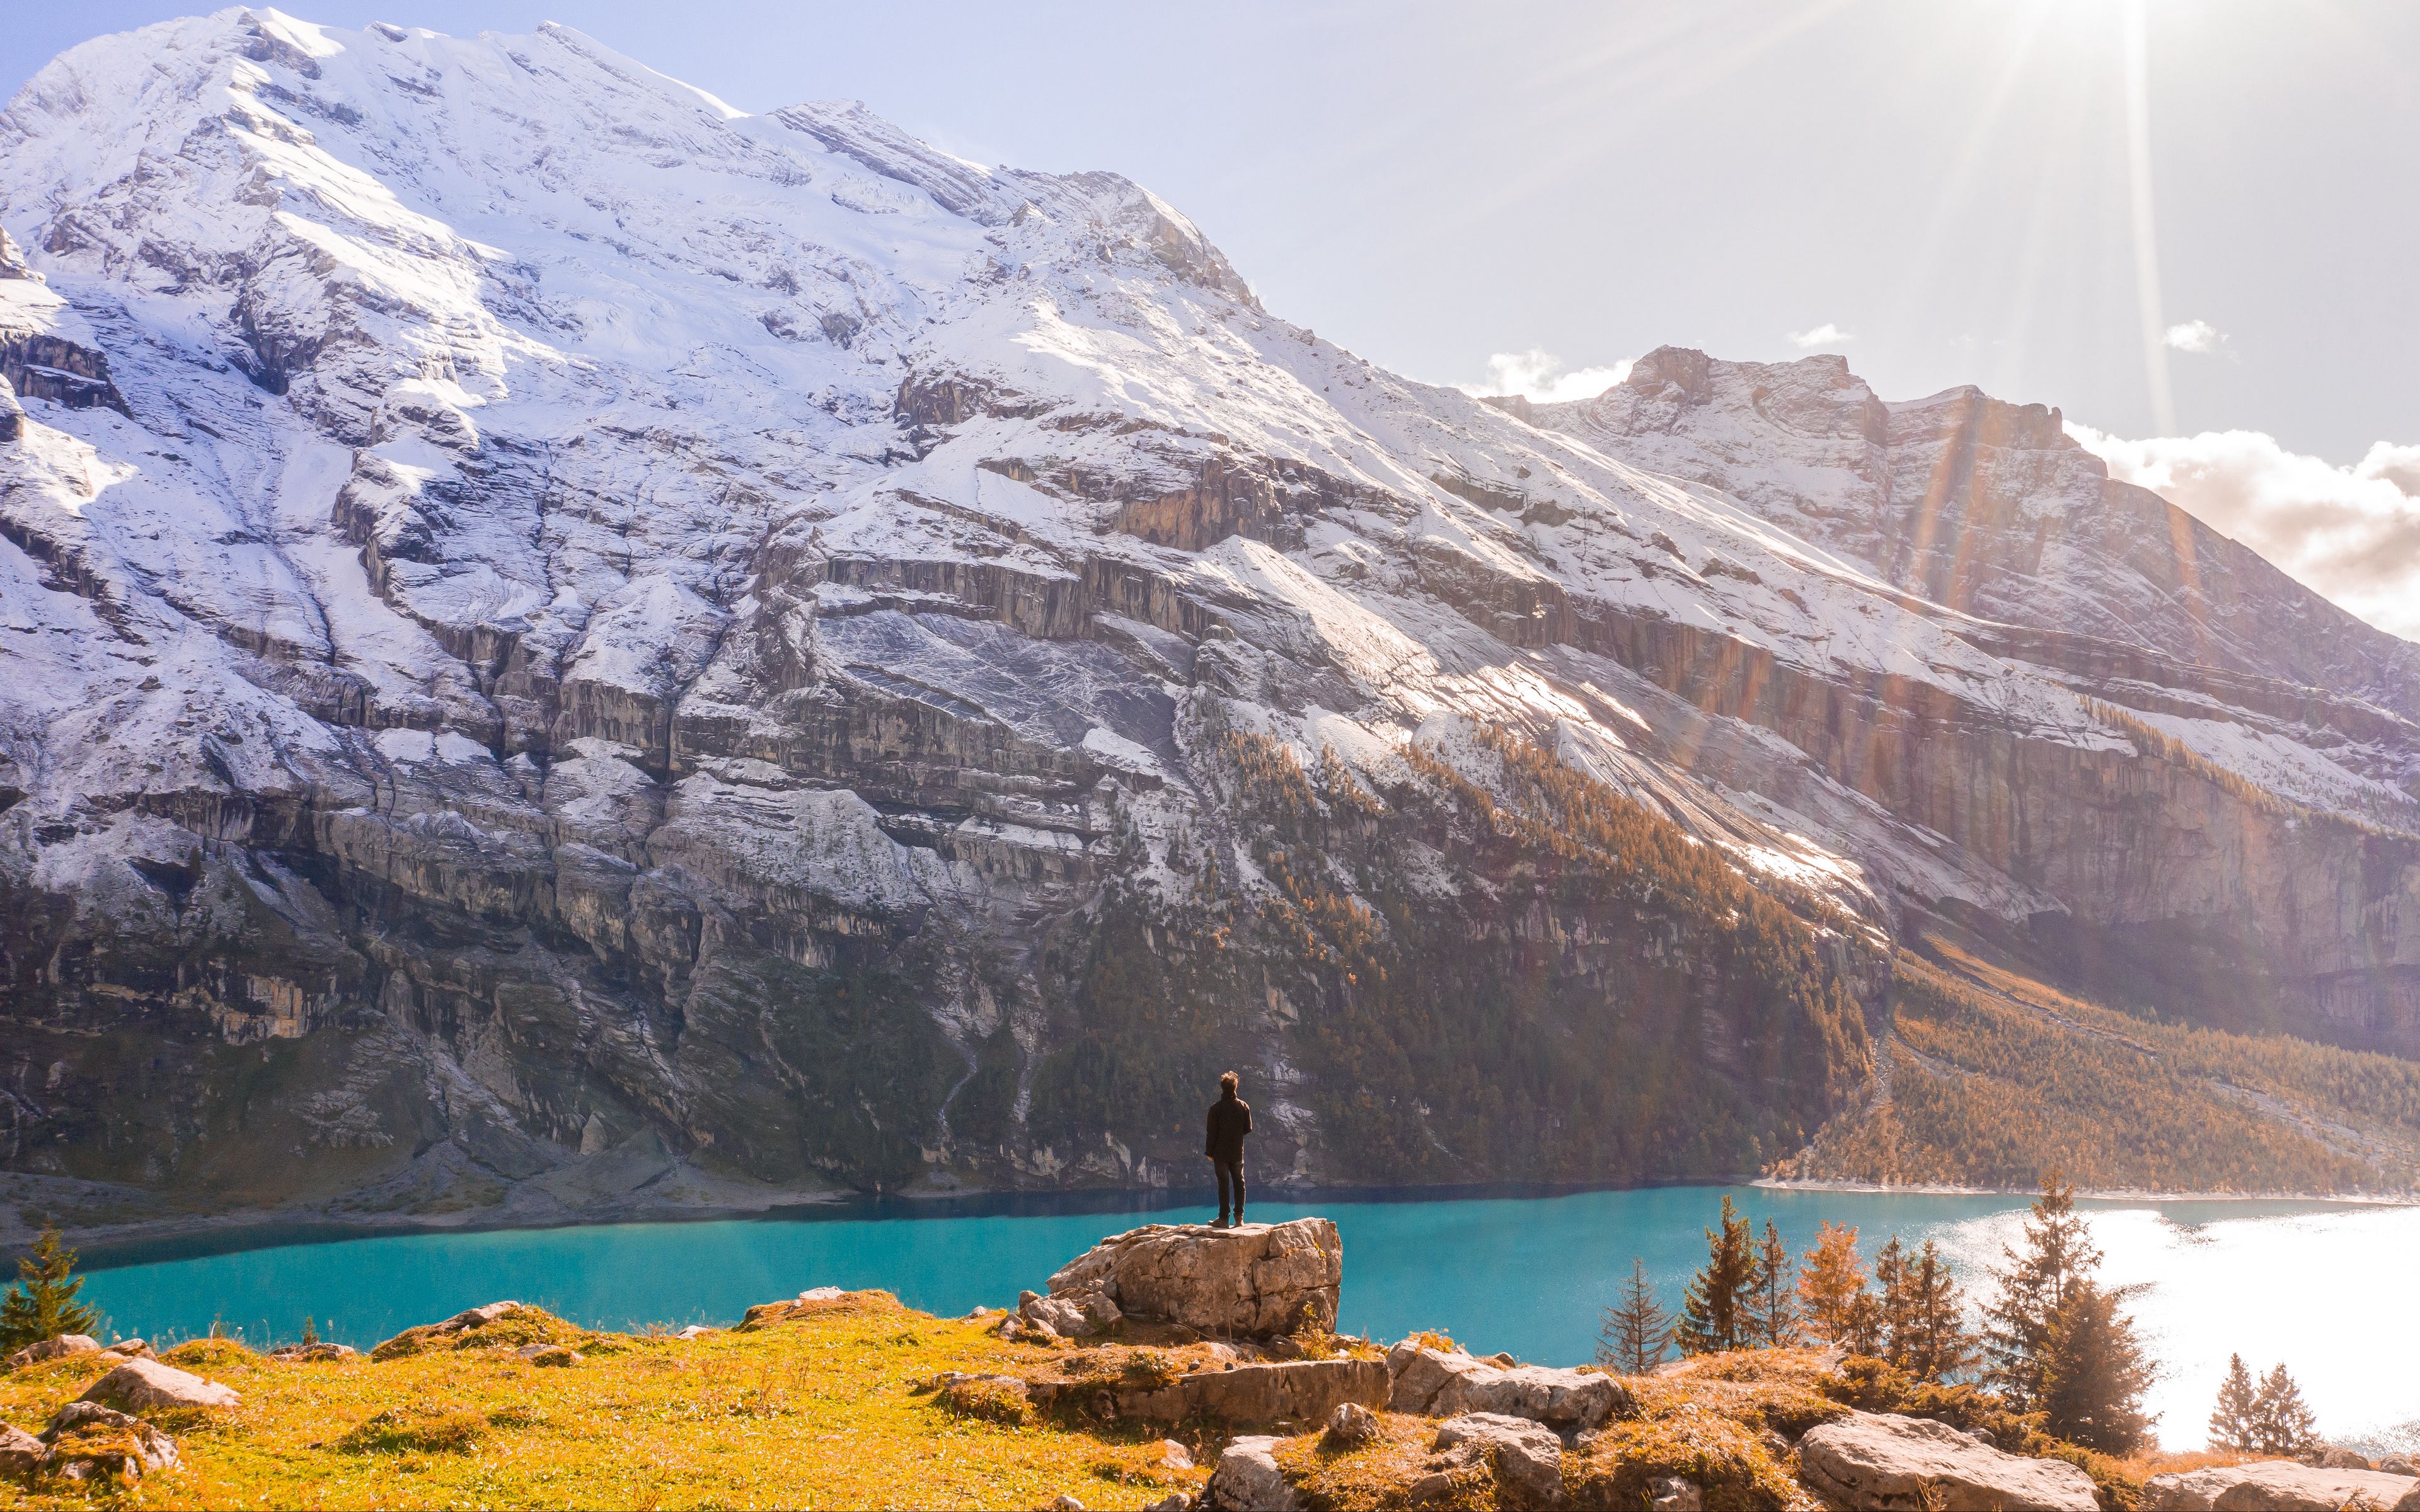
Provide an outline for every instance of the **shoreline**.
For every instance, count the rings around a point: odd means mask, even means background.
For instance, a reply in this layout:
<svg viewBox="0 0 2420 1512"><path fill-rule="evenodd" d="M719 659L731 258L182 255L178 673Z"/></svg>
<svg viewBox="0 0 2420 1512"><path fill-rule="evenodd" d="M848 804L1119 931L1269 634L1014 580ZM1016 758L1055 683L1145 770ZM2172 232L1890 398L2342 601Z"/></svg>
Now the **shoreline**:
<svg viewBox="0 0 2420 1512"><path fill-rule="evenodd" d="M2420 1207L2420 1193L2384 1195L2362 1193L2182 1191L2132 1188L2088 1188L2078 1186L2074 1191L2077 1200L2125 1204L2175 1203L2284 1202L2366 1207ZM1760 1178L1741 1184L1765 1190L1885 1196L2014 1196L2029 1198L2040 1194L2038 1188L1961 1186L1943 1183L1887 1184L1843 1180Z"/></svg>
<svg viewBox="0 0 2420 1512"><path fill-rule="evenodd" d="M610 1203L584 1210L338 1215L316 1208L252 1209L70 1227L64 1230L90 1272L258 1250L383 1238L535 1231L562 1228L731 1222L889 1222L951 1218L1129 1215L1147 1223L1152 1213L1215 1204L1215 1191L1206 1187L1026 1189L996 1188L876 1194L794 1191L768 1195L770 1201L737 1203ZM1403 1187L1268 1184L1265 1200L1289 1205L1411 1203L1501 1200L1534 1201L1600 1193L1733 1188L1809 1195L2031 1199L2038 1189L1925 1183L1895 1184L1816 1179L1734 1178L1614 1184L1497 1182ZM2107 1206L2284 1203L2350 1208L2420 1207L2420 1194L2256 1193L2078 1188L2078 1200ZM21 1224L37 1201L19 1197Z"/></svg>

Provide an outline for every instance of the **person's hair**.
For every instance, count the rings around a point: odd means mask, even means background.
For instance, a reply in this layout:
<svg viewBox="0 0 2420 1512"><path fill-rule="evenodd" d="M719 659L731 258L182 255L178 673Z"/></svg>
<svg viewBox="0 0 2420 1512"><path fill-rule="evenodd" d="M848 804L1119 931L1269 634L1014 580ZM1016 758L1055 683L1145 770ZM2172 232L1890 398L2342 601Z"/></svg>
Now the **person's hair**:
<svg viewBox="0 0 2420 1512"><path fill-rule="evenodd" d="M1222 1093L1233 1093L1237 1090L1239 1080L1237 1073L1232 1070L1222 1073L1219 1079L1219 1084Z"/></svg>

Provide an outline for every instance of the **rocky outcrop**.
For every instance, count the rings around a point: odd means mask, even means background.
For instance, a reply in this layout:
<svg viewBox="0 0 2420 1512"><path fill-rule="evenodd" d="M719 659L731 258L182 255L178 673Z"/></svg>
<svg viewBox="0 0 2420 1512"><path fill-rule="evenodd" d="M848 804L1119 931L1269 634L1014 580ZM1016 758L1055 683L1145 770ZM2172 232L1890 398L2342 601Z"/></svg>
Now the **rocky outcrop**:
<svg viewBox="0 0 2420 1512"><path fill-rule="evenodd" d="M1978 1438L1931 1420L1858 1412L1810 1429L1797 1445L1802 1478L1810 1489L1840 1504L1884 1512L1919 1512L1935 1506L1967 1506L2046 1512L2090 1512L2099 1505L2090 1475L2066 1461L2007 1455Z"/></svg>
<svg viewBox="0 0 2420 1512"><path fill-rule="evenodd" d="M1108 1406L1117 1417L1174 1424L1199 1418L1237 1425L1325 1423L1343 1407L1377 1408L1388 1405L1388 1377L1384 1362L1373 1359L1338 1359L1237 1363L1221 1368L1187 1373L1158 1386L1126 1385L1105 1391L1093 1384L1035 1380L1025 1382L1029 1398L1044 1408L1080 1401Z"/></svg>
<svg viewBox="0 0 2420 1512"><path fill-rule="evenodd" d="M2346 1467L2316 1467L2281 1459L2157 1475L2146 1482L2142 1501L2143 1512L2337 1512L2349 1508L2365 1508L2374 1512L2420 1504L2420 1478Z"/></svg>
<svg viewBox="0 0 2420 1512"><path fill-rule="evenodd" d="M1048 1285L1054 1300L1101 1293L1127 1317L1186 1327L1216 1335L1264 1336L1308 1329L1331 1330L1337 1318L1342 1273L1342 1241L1332 1221L1309 1217L1277 1225L1248 1224L1231 1227L1152 1225L1111 1236L1053 1274Z"/></svg>
<svg viewBox="0 0 2420 1512"><path fill-rule="evenodd" d="M1390 1379L1388 1406L1394 1411L1438 1417L1472 1413L1514 1417L1538 1423L1560 1433L1574 1436L1593 1430L1632 1405L1628 1388L1607 1376L1590 1371L1499 1363L1404 1340L1389 1350L1386 1364Z"/></svg>
<svg viewBox="0 0 2420 1512"><path fill-rule="evenodd" d="M0 1462L20 1462L23 1472L53 1475L71 1483L115 1480L122 1487L134 1485L148 1472L179 1468L181 1460L174 1439L138 1416L87 1399L67 1403L55 1412L39 1440L31 1441L40 1453L28 1458L25 1443L14 1439L0 1445Z"/></svg>

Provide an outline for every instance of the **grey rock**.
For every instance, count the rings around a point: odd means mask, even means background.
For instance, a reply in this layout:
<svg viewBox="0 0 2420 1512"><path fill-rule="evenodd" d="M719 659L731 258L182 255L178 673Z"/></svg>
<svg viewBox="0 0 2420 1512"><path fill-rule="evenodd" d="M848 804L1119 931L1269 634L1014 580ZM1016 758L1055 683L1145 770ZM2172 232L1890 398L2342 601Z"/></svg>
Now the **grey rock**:
<svg viewBox="0 0 2420 1512"><path fill-rule="evenodd" d="M1947 1425L1928 1420L1858 1412L1809 1430L1800 1441L1801 1477L1809 1488L1841 1504L1880 1512L1921 1512L1935 1505L1992 1507L2009 1512L2094 1512L2098 1503L2090 1476L2065 1461L2009 1456Z"/></svg>
<svg viewBox="0 0 2420 1512"><path fill-rule="evenodd" d="M1342 1257L1341 1239L1332 1221L1308 1217L1275 1226L1252 1224L1223 1229L1202 1225L1148 1226L1108 1238L1054 1273L1049 1282L1051 1300L1103 1296L1132 1318L1224 1334L1264 1336L1292 1333L1307 1320L1318 1328L1333 1327L1341 1293Z"/></svg>
<svg viewBox="0 0 2420 1512"><path fill-rule="evenodd" d="M34 1364L72 1355L101 1351L101 1347L97 1340L83 1335L63 1335L49 1339L39 1340L10 1354L6 1361L7 1368L13 1370Z"/></svg>
<svg viewBox="0 0 2420 1512"><path fill-rule="evenodd" d="M1389 1406L1392 1411L1441 1417L1469 1412L1496 1413L1533 1420L1568 1435L1592 1431L1615 1414L1632 1411L1631 1394L1619 1382L1597 1372L1531 1365L1504 1366L1406 1340L1390 1349L1386 1364L1390 1377Z"/></svg>
<svg viewBox="0 0 2420 1512"><path fill-rule="evenodd" d="M1650 1512L1703 1512L1703 1489L1685 1478L1667 1476L1650 1482Z"/></svg>
<svg viewBox="0 0 2420 1512"><path fill-rule="evenodd" d="M1471 1445L1484 1450L1500 1483L1516 1488L1528 1505L1549 1504L1561 1497L1563 1445L1559 1434L1536 1421L1496 1413L1473 1412L1452 1418L1439 1426L1433 1447L1445 1453Z"/></svg>
<svg viewBox="0 0 2420 1512"><path fill-rule="evenodd" d="M116 1408L132 1412L184 1408L226 1408L240 1405L240 1396L230 1388L155 1360L130 1360L109 1371L85 1391L80 1400Z"/></svg>
<svg viewBox="0 0 2420 1512"><path fill-rule="evenodd" d="M41 1440L12 1424L0 1424L0 1473L23 1476L39 1466L47 1447Z"/></svg>
<svg viewBox="0 0 2420 1512"><path fill-rule="evenodd" d="M1202 1505L1210 1512L1300 1512L1305 1504L1299 1491L1286 1480L1272 1453L1282 1441L1275 1437L1250 1436L1236 1439L1225 1447L1202 1498Z"/></svg>
<svg viewBox="0 0 2420 1512"><path fill-rule="evenodd" d="M2414 1497L2420 1478L2344 1467L2311 1467L2290 1460L2279 1459L2158 1475L2146 1483L2142 1504L2145 1512L2339 1512L2347 1507L2384 1512Z"/></svg>
<svg viewBox="0 0 2420 1512"><path fill-rule="evenodd" d="M1349 1446L1362 1444L1376 1437L1380 1429L1380 1423L1374 1412L1359 1403L1344 1402L1338 1405L1328 1416L1325 1430L1327 1436L1339 1443Z"/></svg>
<svg viewBox="0 0 2420 1512"><path fill-rule="evenodd" d="M2321 1469L2368 1471L2376 1468L2367 1457L2355 1450L2341 1446L2333 1446L2326 1450L2320 1460Z"/></svg>

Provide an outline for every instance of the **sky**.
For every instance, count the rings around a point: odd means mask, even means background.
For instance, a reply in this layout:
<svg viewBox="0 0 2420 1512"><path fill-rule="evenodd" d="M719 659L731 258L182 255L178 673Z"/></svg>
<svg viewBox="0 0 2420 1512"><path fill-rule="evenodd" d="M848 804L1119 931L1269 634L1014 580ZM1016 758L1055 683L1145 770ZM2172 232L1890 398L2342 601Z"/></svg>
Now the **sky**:
<svg viewBox="0 0 2420 1512"><path fill-rule="evenodd" d="M1110 167L1149 186L1198 222L1275 311L1414 378L1542 395L1594 393L1658 344L1764 362L1834 350L1891 400L1971 382L2002 398L2059 406L2087 445L2378 624L2420 638L2420 6L2396 0L1787 0L1503 4L1347 3L876 5L748 0L293 0L297 14L352 27L375 19L464 35L559 21L752 112L809 99L855 98L937 145L980 162L1057 171ZM73 41L198 8L168 0L89 0L73 7L16 5L0 35L0 86L10 89Z"/></svg>

